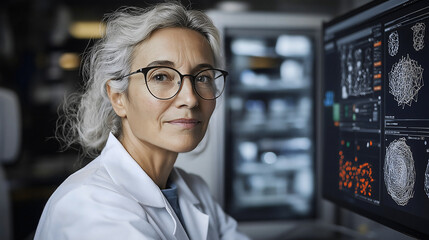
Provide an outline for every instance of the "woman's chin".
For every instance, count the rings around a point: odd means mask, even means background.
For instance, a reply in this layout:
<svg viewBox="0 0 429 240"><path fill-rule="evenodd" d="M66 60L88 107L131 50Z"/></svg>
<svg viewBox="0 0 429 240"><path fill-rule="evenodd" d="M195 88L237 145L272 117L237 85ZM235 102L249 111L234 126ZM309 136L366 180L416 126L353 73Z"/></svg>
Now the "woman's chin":
<svg viewBox="0 0 429 240"><path fill-rule="evenodd" d="M189 152L193 150L197 147L201 140L194 140L190 141L182 141L178 142L175 144L171 144L170 146L170 150L171 150L178 153L182 153Z"/></svg>
<svg viewBox="0 0 429 240"><path fill-rule="evenodd" d="M180 153L184 153L189 152L195 149L198 145L199 144L192 144L194 145L180 146L180 147L178 146L175 151L175 152Z"/></svg>

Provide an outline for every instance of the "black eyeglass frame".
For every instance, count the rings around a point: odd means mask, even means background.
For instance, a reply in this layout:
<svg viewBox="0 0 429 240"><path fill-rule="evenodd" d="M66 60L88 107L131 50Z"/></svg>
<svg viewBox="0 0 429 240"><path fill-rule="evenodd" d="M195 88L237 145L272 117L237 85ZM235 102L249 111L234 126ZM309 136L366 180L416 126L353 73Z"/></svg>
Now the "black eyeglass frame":
<svg viewBox="0 0 429 240"><path fill-rule="evenodd" d="M226 79L229 73L227 71L219 69L213 68L204 69L198 72L194 75L190 74L183 74L181 73L177 70L171 67L165 66L151 66L149 67L141 68L135 71L118 78L112 80L121 80L125 78L138 73L142 73L144 75L146 86L148 90L151 94L154 97L160 100L168 100L173 98L180 92L183 85L184 80L183 82L184 77L189 77L190 80L192 85L193 89L198 96L205 100L214 100L221 96L225 88L225 85ZM151 70L156 68L167 68L172 70L178 73L180 77L180 86L176 93L172 96L168 98L161 98L154 95L150 89L147 82L147 73ZM214 98L206 98L202 97L198 91L196 90L195 81L196 76L203 72L207 71L210 70L215 70L220 72L224 78L224 84L222 90L221 90L219 95Z"/></svg>

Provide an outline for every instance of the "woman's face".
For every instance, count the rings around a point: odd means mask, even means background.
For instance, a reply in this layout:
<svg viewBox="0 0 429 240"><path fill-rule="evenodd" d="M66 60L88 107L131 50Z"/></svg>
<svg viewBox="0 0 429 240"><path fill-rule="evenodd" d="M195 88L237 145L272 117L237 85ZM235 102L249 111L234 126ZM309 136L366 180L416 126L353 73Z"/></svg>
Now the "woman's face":
<svg viewBox="0 0 429 240"><path fill-rule="evenodd" d="M144 75L140 73L130 76L128 93L125 99L126 120L130 131L129 136L141 143L174 152L186 152L195 148L202 139L208 126L209 120L216 104L216 100L205 100L199 97L194 91L189 77L185 77L181 90L175 97L169 100L160 100L151 95L145 84ZM135 49L134 56L131 66L131 72L149 66L166 66L174 68L183 74L195 74L209 65L214 67L214 57L208 41L198 32L182 28L166 28L155 32Z"/></svg>

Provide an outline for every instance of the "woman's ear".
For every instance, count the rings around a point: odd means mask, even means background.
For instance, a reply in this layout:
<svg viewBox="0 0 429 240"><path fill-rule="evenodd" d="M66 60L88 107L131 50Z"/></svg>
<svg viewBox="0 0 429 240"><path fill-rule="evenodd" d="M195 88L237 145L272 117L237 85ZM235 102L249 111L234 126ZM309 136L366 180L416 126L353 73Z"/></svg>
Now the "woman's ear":
<svg viewBox="0 0 429 240"><path fill-rule="evenodd" d="M124 96L124 93L120 93L113 91L109 84L109 82L107 82L106 85L106 90L111 103L114 110L118 116L123 118L126 117L126 108Z"/></svg>

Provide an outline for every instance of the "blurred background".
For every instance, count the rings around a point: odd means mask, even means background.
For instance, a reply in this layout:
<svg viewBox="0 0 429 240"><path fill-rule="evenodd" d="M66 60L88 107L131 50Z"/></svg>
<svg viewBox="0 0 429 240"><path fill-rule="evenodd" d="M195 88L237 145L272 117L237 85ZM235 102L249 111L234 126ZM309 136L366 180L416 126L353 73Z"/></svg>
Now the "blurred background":
<svg viewBox="0 0 429 240"><path fill-rule="evenodd" d="M222 34L226 67L230 74L227 90L220 100L206 137L193 152L180 155L177 165L189 171L200 174L208 183L214 196L231 215L239 221L241 230L255 239L305 239L338 236L337 231L363 237L380 236L393 239L408 239L404 235L332 205L321 198L318 183L317 114L316 104L320 75L320 40L322 23L369 2L368 0L267 0L231 1L193 0L181 2L186 6L206 11L212 18ZM67 95L79 89L83 82L80 67L83 52L103 34L102 17L124 5L144 7L159 1L71 0L5 0L0 3L0 100L0 173L1 198L0 239L11 240L32 239L43 208L48 198L62 181L87 162L78 159L78 152L74 150L61 151L58 142L53 138L60 104Z"/></svg>

